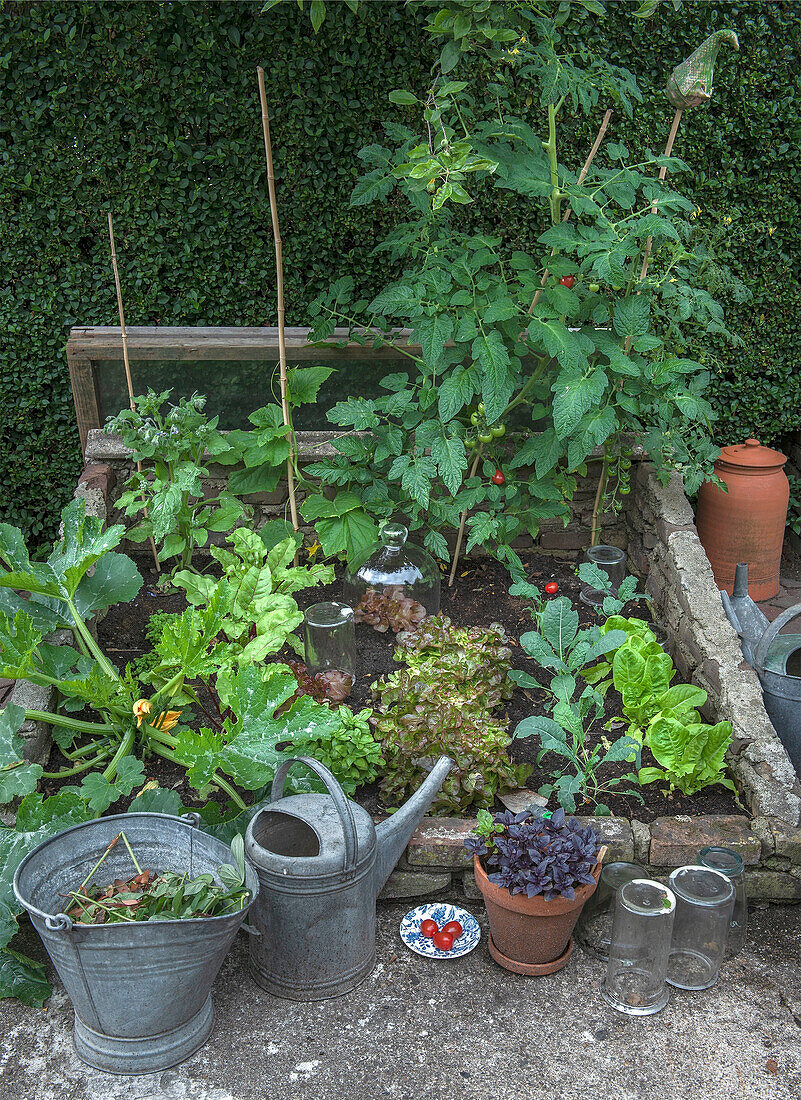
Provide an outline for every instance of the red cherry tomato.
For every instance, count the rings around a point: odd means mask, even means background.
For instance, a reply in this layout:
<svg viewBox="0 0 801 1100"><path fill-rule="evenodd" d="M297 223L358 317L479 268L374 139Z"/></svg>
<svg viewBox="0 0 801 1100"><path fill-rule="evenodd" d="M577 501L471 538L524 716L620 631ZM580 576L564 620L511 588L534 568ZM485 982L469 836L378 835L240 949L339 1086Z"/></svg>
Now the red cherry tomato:
<svg viewBox="0 0 801 1100"><path fill-rule="evenodd" d="M546 584L544 588L545 593L549 595L553 595L557 593L559 589L558 582L553 581Z"/></svg>
<svg viewBox="0 0 801 1100"><path fill-rule="evenodd" d="M462 935L463 931L462 925L456 920L452 920L445 924L442 929L442 932L451 934L454 940L456 940Z"/></svg>
<svg viewBox="0 0 801 1100"><path fill-rule="evenodd" d="M452 949L454 941L454 937L448 932L442 930L433 935L433 942L435 947L442 951L446 952Z"/></svg>
<svg viewBox="0 0 801 1100"><path fill-rule="evenodd" d="M432 919L426 919L421 922L420 929L421 935L427 938L434 938L439 932L439 927L436 921Z"/></svg>
<svg viewBox="0 0 801 1100"><path fill-rule="evenodd" d="M574 276L570 275L561 278L559 283L569 289L573 287L575 280Z"/></svg>
<svg viewBox="0 0 801 1100"><path fill-rule="evenodd" d="M496 469L494 476L493 474L491 480L495 485L502 486L505 482L505 476L501 469Z"/></svg>

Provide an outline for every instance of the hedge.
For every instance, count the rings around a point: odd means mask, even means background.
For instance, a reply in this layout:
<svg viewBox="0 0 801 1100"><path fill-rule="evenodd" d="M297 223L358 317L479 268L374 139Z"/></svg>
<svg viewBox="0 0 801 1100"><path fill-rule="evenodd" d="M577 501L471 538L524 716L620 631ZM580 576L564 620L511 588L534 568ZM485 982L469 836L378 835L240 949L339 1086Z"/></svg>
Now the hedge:
<svg viewBox="0 0 801 1100"><path fill-rule="evenodd" d="M0 54L5 106L0 119L0 404L4 447L0 451L0 518L21 525L38 541L52 536L59 507L70 495L80 460L64 348L70 325L118 323L106 235L106 209L114 211L128 324L195 325L261 325L275 320L273 255L255 76L256 64L264 65L271 108L284 247L288 322L305 324L307 302L336 276L350 272L367 291L387 279L386 258L370 256L374 242L400 216L397 204L351 209L346 202L359 171L358 148L380 137L380 119L411 120L410 109L388 103L389 89L423 86L437 49L423 30L424 12L396 2L361 5L358 14L334 4L318 36L293 3L261 15L258 2L11 3L0 0ZM710 348L721 443L754 433L771 442L801 425L798 304L801 102L796 70L801 48L801 12L791 0L661 7L648 23L633 19L634 3L613 3L602 30L580 19L574 31L601 44L610 60L635 69L647 99L634 122L614 120L614 135L634 147L662 147L673 112L661 92L669 71L711 31L727 24L740 33L741 53L720 55L713 107L686 113L674 151L694 167L691 186L703 219L732 218L727 244L734 270L754 294L749 304L731 304L731 325L745 340L743 349ZM530 244L538 226L515 199L494 194L491 202L477 203L470 218ZM598 122L576 120L563 159L582 160ZM538 118L520 87L520 114Z"/></svg>

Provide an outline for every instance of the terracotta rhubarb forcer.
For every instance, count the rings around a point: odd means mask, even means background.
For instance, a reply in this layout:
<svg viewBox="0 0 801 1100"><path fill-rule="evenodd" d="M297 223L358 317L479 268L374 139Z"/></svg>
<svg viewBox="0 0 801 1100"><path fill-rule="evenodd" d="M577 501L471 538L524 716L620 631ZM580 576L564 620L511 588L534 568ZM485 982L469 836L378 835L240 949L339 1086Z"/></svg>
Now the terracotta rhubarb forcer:
<svg viewBox="0 0 801 1100"><path fill-rule="evenodd" d="M522 974L543 975L562 969L568 962L572 948L572 932L584 905L596 889L606 848L602 848L593 874L596 882L577 887L572 901L560 896L548 901L541 896L512 895L508 889L490 882L479 858L474 856L475 880L482 893L490 925L490 952L495 961L506 968Z"/></svg>
<svg viewBox="0 0 801 1100"><path fill-rule="evenodd" d="M779 592L782 549L789 497L789 484L783 468L787 460L785 454L761 445L757 439L748 439L742 444L724 447L715 465L715 472L728 487L728 494L710 482L704 482L699 492L696 522L699 537L712 567L716 585L732 595L736 565L742 561L748 564L749 594L754 601L770 599Z"/></svg>

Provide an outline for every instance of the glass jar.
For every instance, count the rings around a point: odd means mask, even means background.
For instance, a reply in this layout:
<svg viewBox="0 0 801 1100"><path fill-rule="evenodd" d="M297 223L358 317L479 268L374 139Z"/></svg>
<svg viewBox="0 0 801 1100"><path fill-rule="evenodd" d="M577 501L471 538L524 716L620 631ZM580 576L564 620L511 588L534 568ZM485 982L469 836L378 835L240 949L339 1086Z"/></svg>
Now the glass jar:
<svg viewBox="0 0 801 1100"><path fill-rule="evenodd" d="M319 602L309 607L304 616L305 661L308 673L315 680L319 679L326 695L335 702L340 702L350 694L355 680L356 661L354 611L349 605L336 602Z"/></svg>
<svg viewBox="0 0 801 1100"><path fill-rule="evenodd" d="M747 933L748 911L743 858L737 853L724 847L710 846L701 849L698 861L700 865L723 873L731 880L735 890L735 901L729 928L725 958L732 958L743 949Z"/></svg>
<svg viewBox="0 0 801 1100"><path fill-rule="evenodd" d="M602 996L614 1008L624 1014L637 1016L654 1014L666 1006L669 995L666 979L677 900L672 891L658 882L647 879L635 879L622 886L616 893L606 976L601 988Z"/></svg>
<svg viewBox="0 0 801 1100"><path fill-rule="evenodd" d="M667 977L668 983L678 988L697 990L708 988L716 982L724 955L735 898L735 889L729 878L720 872L697 864L675 869L669 877L669 885L678 900Z"/></svg>
<svg viewBox="0 0 801 1100"><path fill-rule="evenodd" d="M626 556L623 550L613 546L603 545L597 545L589 548L585 553L585 561L608 574L611 591L603 591L585 583L580 592L580 600L595 607L601 607L606 596L611 595L616 595L619 587L626 575Z"/></svg>
<svg viewBox="0 0 801 1100"><path fill-rule="evenodd" d="M380 545L356 572L346 574L344 585L345 598L355 610L355 622L365 622L379 632L413 630L424 619L440 612L440 571L434 559L421 547L407 543L408 529L400 523L391 521L383 524L380 533Z"/></svg>
<svg viewBox="0 0 801 1100"><path fill-rule="evenodd" d="M615 898L617 891L628 882L648 877L644 867L635 863L619 861L603 865L597 888L585 904L575 930L575 938L585 952L603 961L608 960L611 936Z"/></svg>

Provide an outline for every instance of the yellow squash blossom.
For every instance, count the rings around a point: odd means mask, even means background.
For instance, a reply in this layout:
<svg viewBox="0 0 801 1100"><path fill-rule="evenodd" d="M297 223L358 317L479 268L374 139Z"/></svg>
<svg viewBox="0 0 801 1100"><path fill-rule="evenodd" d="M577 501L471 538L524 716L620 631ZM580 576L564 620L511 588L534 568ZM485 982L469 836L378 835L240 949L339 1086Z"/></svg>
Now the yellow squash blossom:
<svg viewBox="0 0 801 1100"><path fill-rule="evenodd" d="M173 728L176 725L182 711L169 710L160 714L154 722L148 722L149 725L166 732ZM141 727L142 721L151 713L152 707L150 700L146 699L140 699L135 702L132 709L133 713L137 720L137 728Z"/></svg>

